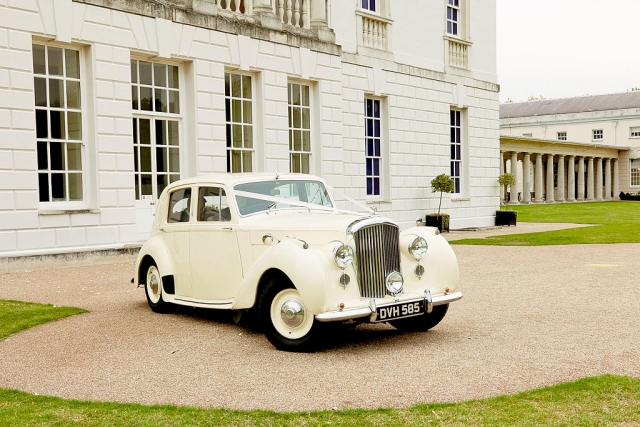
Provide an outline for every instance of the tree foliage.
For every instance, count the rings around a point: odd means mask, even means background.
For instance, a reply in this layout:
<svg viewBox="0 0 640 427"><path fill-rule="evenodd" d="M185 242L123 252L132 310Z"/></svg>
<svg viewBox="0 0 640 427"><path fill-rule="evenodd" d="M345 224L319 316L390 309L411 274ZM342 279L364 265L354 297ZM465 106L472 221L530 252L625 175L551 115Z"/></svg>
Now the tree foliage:
<svg viewBox="0 0 640 427"><path fill-rule="evenodd" d="M431 182L431 186L432 192L440 192L440 199L438 211L438 215L440 214L442 195L444 193L452 193L454 190L454 180L449 176L445 174L440 174L434 178Z"/></svg>

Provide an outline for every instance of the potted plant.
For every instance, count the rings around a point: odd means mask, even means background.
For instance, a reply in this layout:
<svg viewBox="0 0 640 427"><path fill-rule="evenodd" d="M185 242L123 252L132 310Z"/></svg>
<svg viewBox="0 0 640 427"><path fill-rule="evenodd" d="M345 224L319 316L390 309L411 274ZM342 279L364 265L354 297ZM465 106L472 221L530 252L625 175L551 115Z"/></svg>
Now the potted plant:
<svg viewBox="0 0 640 427"><path fill-rule="evenodd" d="M510 225L516 226L517 212L512 210L508 210L508 200L505 200L505 210L500 210L496 211L496 226L500 226L505 225L512 226ZM498 181L499 185L505 187L509 187L512 194L515 194L513 190L515 188L516 182L514 175L510 173L503 173L498 177Z"/></svg>
<svg viewBox="0 0 640 427"><path fill-rule="evenodd" d="M454 182L452 178L445 174L440 174L431 181L431 186L432 192L440 192L440 197L438 210L437 214L427 214L425 217L425 225L437 227L439 231L449 231L449 215L440 212L443 193L451 193L454 189Z"/></svg>

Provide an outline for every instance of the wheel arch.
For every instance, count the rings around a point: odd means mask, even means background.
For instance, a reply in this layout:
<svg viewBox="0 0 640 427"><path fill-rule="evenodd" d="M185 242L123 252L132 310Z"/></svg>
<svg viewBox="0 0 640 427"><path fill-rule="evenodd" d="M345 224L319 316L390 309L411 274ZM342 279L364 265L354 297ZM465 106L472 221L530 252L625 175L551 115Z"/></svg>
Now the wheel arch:
<svg viewBox="0 0 640 427"><path fill-rule="evenodd" d="M152 262L157 266L159 271L162 276L173 276L174 272L170 256L163 242L157 238L153 238L144 244L139 253L136 263L136 273L134 277L136 280L136 285L146 284L146 270Z"/></svg>

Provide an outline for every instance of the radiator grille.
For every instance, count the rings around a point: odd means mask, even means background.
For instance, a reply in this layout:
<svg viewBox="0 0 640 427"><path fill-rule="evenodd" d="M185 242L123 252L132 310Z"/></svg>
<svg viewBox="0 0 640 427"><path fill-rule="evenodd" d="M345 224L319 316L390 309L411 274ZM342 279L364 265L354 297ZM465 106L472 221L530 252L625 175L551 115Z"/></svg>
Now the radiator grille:
<svg viewBox="0 0 640 427"><path fill-rule="evenodd" d="M400 271L399 243L399 230L396 225L388 223L379 223L366 226L359 229L353 234L356 248L356 266L361 297L369 298L383 298L387 293L385 282L387 275L394 271Z"/></svg>

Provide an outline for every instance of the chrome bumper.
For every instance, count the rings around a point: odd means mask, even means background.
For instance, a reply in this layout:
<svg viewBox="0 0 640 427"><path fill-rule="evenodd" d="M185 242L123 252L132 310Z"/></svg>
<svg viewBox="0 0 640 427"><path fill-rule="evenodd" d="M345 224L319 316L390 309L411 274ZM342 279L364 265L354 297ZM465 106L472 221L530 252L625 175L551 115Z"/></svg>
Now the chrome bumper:
<svg viewBox="0 0 640 427"><path fill-rule="evenodd" d="M375 299L370 299L370 306L356 309L333 312L321 313L315 316L316 320L323 322L328 322L343 321L362 318L365 317L370 317L370 321L375 322L377 314ZM444 305L461 299L463 295L462 292L456 292L449 294L432 297L428 291L425 291L425 298L403 301L404 302L410 302L414 301L425 300L425 306L427 307L427 311L430 312L432 306Z"/></svg>

